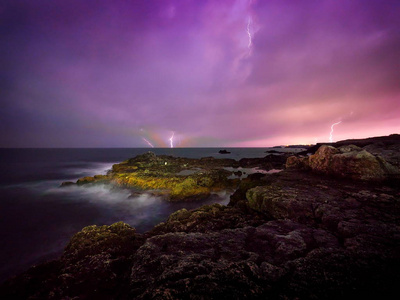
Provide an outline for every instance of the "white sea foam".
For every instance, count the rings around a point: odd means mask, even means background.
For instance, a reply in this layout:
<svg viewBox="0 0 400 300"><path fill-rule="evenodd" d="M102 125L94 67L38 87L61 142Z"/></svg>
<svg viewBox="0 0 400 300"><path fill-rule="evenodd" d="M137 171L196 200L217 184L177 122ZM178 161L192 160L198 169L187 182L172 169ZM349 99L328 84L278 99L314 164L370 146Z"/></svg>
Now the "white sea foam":
<svg viewBox="0 0 400 300"><path fill-rule="evenodd" d="M111 170L111 169L113 165L114 164L118 162L112 163L94 162L89 164L85 163L82 163L82 166L78 166L68 167L64 172L70 175L76 176L76 180L82 177L89 176L99 175L103 175L107 173L107 171Z"/></svg>

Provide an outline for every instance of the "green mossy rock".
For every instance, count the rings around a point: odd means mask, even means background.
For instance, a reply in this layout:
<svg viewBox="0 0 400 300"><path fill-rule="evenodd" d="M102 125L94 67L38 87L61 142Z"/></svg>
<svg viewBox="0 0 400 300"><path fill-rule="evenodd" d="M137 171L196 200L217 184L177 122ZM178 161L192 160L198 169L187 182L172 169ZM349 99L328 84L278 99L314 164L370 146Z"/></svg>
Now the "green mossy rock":
<svg viewBox="0 0 400 300"><path fill-rule="evenodd" d="M110 225L98 226L94 225L86 227L72 237L69 243L66 247L63 257L69 259L80 259L85 256L91 255L97 253L105 252L113 256L131 253L132 249L137 241L137 234L135 229L128 224L120 222Z"/></svg>

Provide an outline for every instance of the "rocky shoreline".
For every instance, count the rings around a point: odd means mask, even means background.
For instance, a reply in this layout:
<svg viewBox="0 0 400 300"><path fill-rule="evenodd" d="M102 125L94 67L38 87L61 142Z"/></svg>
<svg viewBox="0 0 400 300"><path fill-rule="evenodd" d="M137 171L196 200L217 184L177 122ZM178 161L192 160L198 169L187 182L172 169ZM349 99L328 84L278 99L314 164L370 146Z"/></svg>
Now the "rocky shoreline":
<svg viewBox="0 0 400 300"><path fill-rule="evenodd" d="M138 234L134 228L121 222L108 226L88 226L73 236L60 259L36 266L3 284L0 290L1 299L327 299L370 298L389 299L395 294L400 281L400 170L400 135L345 142L335 145L319 145L318 149L309 148L311 155L269 155L264 158L236 160L204 158L199 160L158 156L148 153L116 165L106 176L88 177L63 186L107 183L131 189L163 195L167 201L193 201L220 189L230 189L234 191L228 206L208 205L190 211L183 209L174 213L165 221L144 234ZM255 167L266 170L286 168L281 172L269 174L258 173L233 177L228 167Z"/></svg>
<svg viewBox="0 0 400 300"><path fill-rule="evenodd" d="M113 186L125 188L130 190L132 194L146 192L158 196L162 196L165 200L173 202L180 201L190 201L207 198L213 193L223 190L235 190L240 181L240 178L248 175L243 173L261 172L284 167L286 160L290 155L289 153L281 153L278 155L268 155L263 158L244 158L238 161L231 159L218 159L211 157L204 157L200 159L193 159L161 155L157 156L152 152L148 152L118 164L113 165L112 169L105 175L96 175L92 177L86 177L78 179L77 182L66 182L62 183L61 187L78 186L98 184L109 184Z"/></svg>

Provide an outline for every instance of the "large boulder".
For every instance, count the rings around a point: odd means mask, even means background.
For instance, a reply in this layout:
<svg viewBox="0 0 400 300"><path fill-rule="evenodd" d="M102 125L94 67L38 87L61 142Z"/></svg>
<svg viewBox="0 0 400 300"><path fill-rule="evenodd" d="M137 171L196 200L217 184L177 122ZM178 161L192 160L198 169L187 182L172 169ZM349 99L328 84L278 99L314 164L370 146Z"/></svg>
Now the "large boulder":
<svg viewBox="0 0 400 300"><path fill-rule="evenodd" d="M287 158L286 163L285 165L286 169L305 169L305 170L309 169L308 158L309 157L301 157L295 156L291 156Z"/></svg>
<svg viewBox="0 0 400 300"><path fill-rule="evenodd" d="M354 145L348 145L337 148L327 145L323 145L317 150L315 154L305 158L289 157L286 164L286 168L303 169L310 169L315 172L342 177L361 180L384 180L389 178L398 177L400 173L399 169L385 161L381 156L372 154L367 151L366 150Z"/></svg>

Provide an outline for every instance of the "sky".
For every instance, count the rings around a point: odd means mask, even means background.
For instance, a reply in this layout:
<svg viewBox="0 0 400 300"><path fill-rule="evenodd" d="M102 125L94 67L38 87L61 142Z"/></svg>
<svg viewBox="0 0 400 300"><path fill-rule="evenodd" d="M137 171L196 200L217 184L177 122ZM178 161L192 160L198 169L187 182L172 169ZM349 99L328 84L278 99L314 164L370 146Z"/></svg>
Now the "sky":
<svg viewBox="0 0 400 300"><path fill-rule="evenodd" d="M400 1L396 0L203 0L0 0L0 147L264 147L289 144L312 144L332 141L400 133Z"/></svg>

